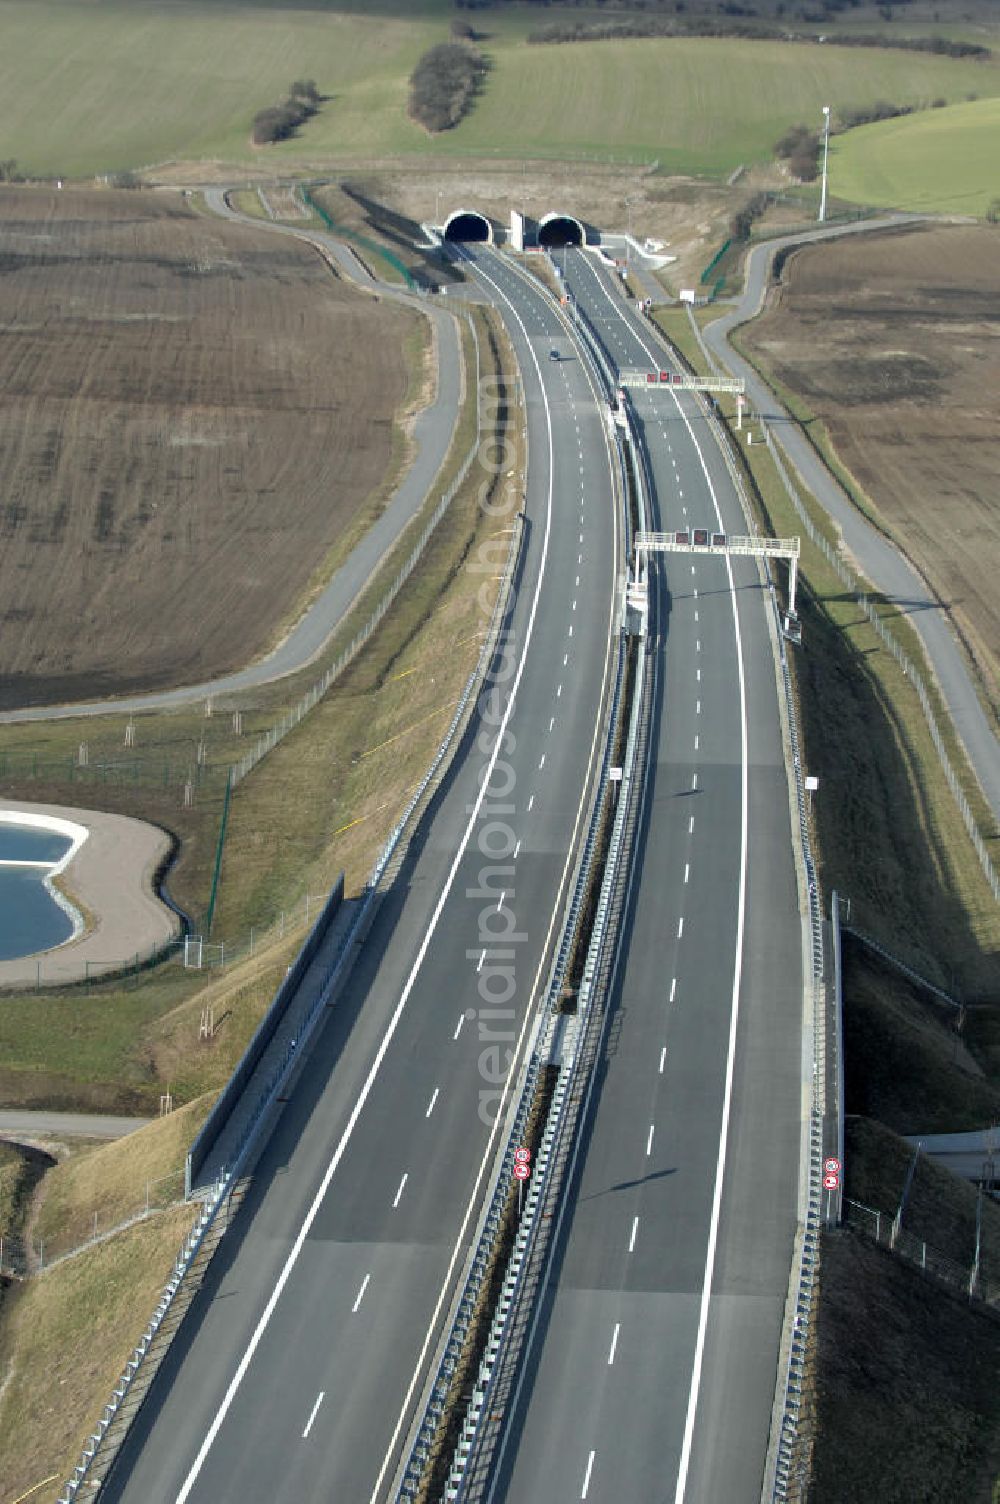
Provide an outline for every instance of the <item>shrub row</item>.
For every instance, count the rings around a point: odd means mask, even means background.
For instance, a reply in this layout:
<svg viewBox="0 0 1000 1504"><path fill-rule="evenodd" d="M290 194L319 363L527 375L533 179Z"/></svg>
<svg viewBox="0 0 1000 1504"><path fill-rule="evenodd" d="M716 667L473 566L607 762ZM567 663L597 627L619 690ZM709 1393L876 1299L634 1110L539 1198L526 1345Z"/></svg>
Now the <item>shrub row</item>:
<svg viewBox="0 0 1000 1504"><path fill-rule="evenodd" d="M455 42L436 45L421 57L410 79L410 116L430 132L438 132L455 127L471 107L486 70L486 63L483 55L471 46Z"/></svg>
<svg viewBox="0 0 1000 1504"><path fill-rule="evenodd" d="M791 128L775 143L774 150L777 157L786 161L791 172L799 181L806 182L814 181L818 173L820 142L820 134L803 124L799 124Z"/></svg>
<svg viewBox="0 0 1000 1504"><path fill-rule="evenodd" d="M302 124L316 113L322 98L313 80L299 80L292 84L287 98L278 104L260 110L253 119L252 140L254 145L268 144L290 138Z"/></svg>
<svg viewBox="0 0 1000 1504"><path fill-rule="evenodd" d="M658 37L720 37L756 40L782 40L792 43L824 43L854 47L889 48L933 53L956 58L988 59L993 55L988 47L941 37L897 37L879 33L863 34L837 33L822 39L765 23L757 24L729 18L756 15L753 8L729 0L720 7L720 15L685 18L634 18L593 22L575 21L549 24L528 34L527 42L542 45L599 40ZM824 14L804 18L822 25Z"/></svg>
<svg viewBox="0 0 1000 1504"><path fill-rule="evenodd" d="M729 233L732 241L741 242L749 240L754 223L765 213L771 201L771 195L765 192L757 192L742 207L734 213L729 222Z"/></svg>

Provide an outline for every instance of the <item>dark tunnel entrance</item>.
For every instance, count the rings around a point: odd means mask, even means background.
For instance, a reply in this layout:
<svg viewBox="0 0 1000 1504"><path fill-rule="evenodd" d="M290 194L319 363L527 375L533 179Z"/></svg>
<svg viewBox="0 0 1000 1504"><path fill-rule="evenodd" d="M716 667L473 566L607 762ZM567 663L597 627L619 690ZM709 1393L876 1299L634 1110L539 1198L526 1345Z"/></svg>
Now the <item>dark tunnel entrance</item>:
<svg viewBox="0 0 1000 1504"><path fill-rule="evenodd" d="M475 211L463 211L453 212L448 218L444 226L444 238L446 242L492 242L492 230L488 219L483 215Z"/></svg>
<svg viewBox="0 0 1000 1504"><path fill-rule="evenodd" d="M559 214L549 214L539 222L538 243L541 247L556 248L567 246L584 246L585 236L582 224L574 216Z"/></svg>

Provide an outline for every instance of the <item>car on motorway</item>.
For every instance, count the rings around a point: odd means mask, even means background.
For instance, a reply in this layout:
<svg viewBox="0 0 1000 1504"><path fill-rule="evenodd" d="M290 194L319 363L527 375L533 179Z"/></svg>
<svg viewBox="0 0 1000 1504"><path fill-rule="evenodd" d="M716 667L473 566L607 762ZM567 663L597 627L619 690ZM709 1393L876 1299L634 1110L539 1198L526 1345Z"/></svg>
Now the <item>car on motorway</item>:
<svg viewBox="0 0 1000 1504"><path fill-rule="evenodd" d="M550 360L559 361L561 358L560 353L557 349L553 348L549 352L549 356Z"/></svg>

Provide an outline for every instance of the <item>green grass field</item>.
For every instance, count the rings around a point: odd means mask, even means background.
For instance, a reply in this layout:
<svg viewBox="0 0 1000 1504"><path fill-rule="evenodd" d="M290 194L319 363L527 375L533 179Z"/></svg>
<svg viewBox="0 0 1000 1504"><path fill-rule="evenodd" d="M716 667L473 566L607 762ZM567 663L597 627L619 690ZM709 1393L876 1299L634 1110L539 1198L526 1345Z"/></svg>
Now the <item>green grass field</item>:
<svg viewBox="0 0 1000 1504"><path fill-rule="evenodd" d="M1000 90L1000 71L916 54L758 42L692 39L677 41L638 41L496 49L494 70L478 107L448 139L448 146L474 154L511 150L545 156L622 153L657 159L665 170L721 176L740 164L770 159L773 144L787 124L820 116L820 101L830 98L845 106L880 97L916 102L936 95L960 99L976 84Z"/></svg>
<svg viewBox="0 0 1000 1504"><path fill-rule="evenodd" d="M1000 199L1000 99L988 98L862 127L831 143L830 183L834 194L856 202L913 210L983 214L993 200Z"/></svg>
<svg viewBox="0 0 1000 1504"><path fill-rule="evenodd" d="M768 159L775 139L789 124L818 117L821 100L852 107L880 98L912 103L1000 95L1000 66L911 53L783 43L700 39L600 42L551 47L528 46L524 35L550 17L535 7L506 7L479 19L492 69L480 101L460 128L431 138L406 117L407 78L423 49L447 37L453 10L446 0L321 7L216 0L155 6L134 0L0 0L0 136L3 153L33 173L81 176L169 161L217 160L264 169L431 154L449 157L576 157L657 159L666 170L722 175L739 164ZM294 77L314 77L328 101L295 140L254 152L248 141L252 114L282 97Z"/></svg>

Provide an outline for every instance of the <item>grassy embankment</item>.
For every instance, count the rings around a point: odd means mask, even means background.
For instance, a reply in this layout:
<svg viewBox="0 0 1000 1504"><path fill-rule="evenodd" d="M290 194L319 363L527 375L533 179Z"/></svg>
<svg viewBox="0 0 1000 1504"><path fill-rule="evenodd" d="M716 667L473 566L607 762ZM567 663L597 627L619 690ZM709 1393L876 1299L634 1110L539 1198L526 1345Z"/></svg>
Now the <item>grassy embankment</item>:
<svg viewBox="0 0 1000 1504"><path fill-rule="evenodd" d="M4 1291L0 1329L0 1361L5 1377L0 1409L0 1502L8 1504L46 1480L52 1480L30 1495L33 1504L53 1504L78 1456L85 1432L94 1424L160 1295L171 1261L192 1224L192 1208L183 1206L164 1211L12 1291Z"/></svg>
<svg viewBox="0 0 1000 1504"><path fill-rule="evenodd" d="M237 944L256 925L255 953L215 977L182 971L175 961L123 982L91 983L88 990L33 992L29 1007L13 1000L0 1011L0 1084L8 1101L155 1112L160 1092L169 1086L182 1103L217 1085L231 1066L282 973L304 924L303 896L323 892L342 867L351 891L358 887L436 745L478 652L480 628L474 601L477 582L458 567L484 529L471 478L441 523L424 557L373 640L320 704L237 789L232 802L213 936ZM210 881L218 826L218 803L198 824L199 804L185 812L175 787L170 808L161 811L157 789L140 789L129 807L169 824L197 849L187 855L186 887L203 905ZM82 728L76 723L7 729L19 736L44 736L69 759L74 744L85 736L95 739L124 731L102 719ZM447 469L451 475L475 435L474 399L470 388ZM392 557L339 638L346 642L394 574L398 559ZM200 711L162 718L161 737L196 737ZM196 1044L201 1008L211 1004L219 1026L209 1046ZM320 662L294 686L281 685L280 707L288 706L323 670ZM96 802L106 791L75 784L45 793ZM477 317L486 372L495 364L482 315ZM271 699L265 695L255 718L261 727L276 719ZM137 743L154 747L154 729L138 721ZM20 787L22 795L40 797L30 780ZM404 558L411 545L405 537L397 557ZM283 939L277 916L288 914Z"/></svg>
<svg viewBox="0 0 1000 1504"><path fill-rule="evenodd" d="M280 820L300 862L363 873L425 768L478 653L484 622L476 598L484 576L466 567L475 548L498 529L478 504L482 476L471 474L390 615L346 677L246 783L247 799L236 799L222 891L235 906L273 859L273 832ZM117 1079L140 1101L168 1075L176 1095L189 1105L120 1142L74 1155L46 1175L28 1231L35 1249L44 1239L47 1260L65 1244L103 1227L134 1214L152 1182L151 1204L167 1199L194 1129L278 983L297 941L286 941L183 998L167 975L154 975L133 990L92 987L89 994L40 994L27 1009L7 1008L0 1024L16 1068L49 1070L97 1101L114 1093ZM153 1304L191 1213L182 1208L167 1211L28 1282L7 1309L0 1333L0 1356L12 1366L0 1406L0 1446L4 1487L19 1491L55 1471L62 1480L86 1426L96 1414ZM485 369L512 370L510 353L501 337L493 353L484 323L480 324ZM200 1010L210 1000L225 1023L209 1046L197 1043ZM504 421L520 466L521 418L515 409ZM273 821L269 836L260 841L261 825Z"/></svg>
<svg viewBox="0 0 1000 1504"><path fill-rule="evenodd" d="M1000 181L996 169L997 141L1000 130L1000 99L985 98L858 128L831 142L830 179L833 190L843 198L866 204L923 212L982 216L992 203L1000 199Z"/></svg>
<svg viewBox="0 0 1000 1504"><path fill-rule="evenodd" d="M477 105L457 129L431 138L406 117L408 77L423 50L447 37L453 10L444 0L425 0L417 5L338 6L332 12L289 5L150 9L112 0L98 8L65 0L5 0L0 9L5 42L0 81L5 152L33 173L88 175L173 160L220 161L269 174L331 161L418 157L656 160L664 171L726 176L739 164L769 160L774 140L790 125L817 114L816 100L831 99L850 108L884 98L906 103L1000 96L1000 66L905 52L762 40L680 38L529 46L525 36L551 18L536 7L506 6L490 13L484 46L492 67ZM263 150L249 146L252 114L281 96L296 77L315 78L326 102L294 139ZM601 10L573 9L572 20L600 19ZM238 71L219 64L238 54Z"/></svg>
<svg viewBox="0 0 1000 1504"><path fill-rule="evenodd" d="M208 902L228 771L265 731L277 724L335 660L366 621L412 545L415 526L388 555L321 654L305 670L251 690L172 710L42 721L0 727L0 788L7 797L76 804L139 815L173 832L181 846L168 882L171 895L200 931ZM361 503L275 631L276 643L305 610L388 503L411 454L407 420L426 400L433 377L428 329L419 315L400 309L404 332L402 352L410 378L392 432L390 459L383 480ZM310 891L306 872L297 886L284 871L272 894L263 894L257 908L218 915L212 939L245 945L251 928L266 928ZM460 414L454 440L436 483L443 489L454 476L475 430L474 406L470 398ZM80 747L87 748L87 766L80 767ZM466 331L464 355L469 356L473 345ZM186 804L185 783L191 784L191 805Z"/></svg>
<svg viewBox="0 0 1000 1504"><path fill-rule="evenodd" d="M907 555L906 541L886 520L874 499L841 460L826 422L814 412L800 394L781 380L764 364L750 340L743 337L743 330L737 328L732 335L732 343L739 352L766 380L856 508L873 526L890 538L903 553ZM968 669L987 718L992 722L998 713L982 668L964 636L960 633ZM990 831L995 823L982 805L981 793L974 785L981 810L980 830ZM715 313L709 309L697 310L703 324L710 321Z"/></svg>
<svg viewBox="0 0 1000 1504"><path fill-rule="evenodd" d="M801 567L804 651L794 656L802 705L807 765L821 780L815 806L816 833L825 884L853 897L857 922L895 951L908 953L920 970L944 987L974 996L995 985L1000 918L945 781L915 691L820 551L804 537ZM801 525L757 429L758 444L741 449L763 500L769 529L780 536L801 533ZM997 860L1000 854L990 813L953 735L942 701L931 686L935 711L964 789ZM905 616L892 604L883 604L879 613L914 661L922 660L920 642ZM705 365L681 310L665 310L659 321L698 365ZM813 504L809 515L830 543L837 544L835 527ZM732 403L724 399L721 410L732 417Z"/></svg>

